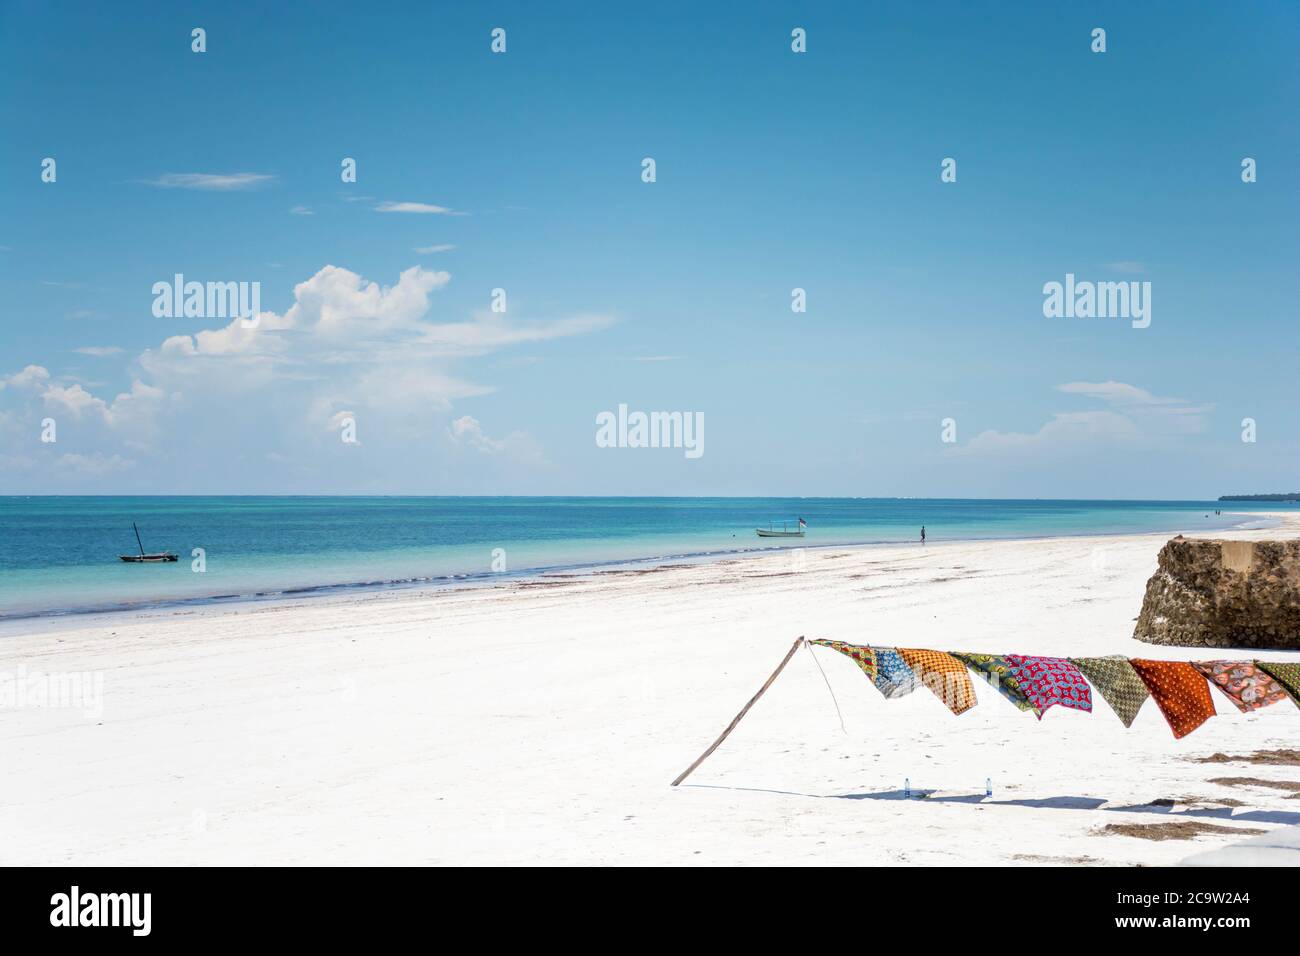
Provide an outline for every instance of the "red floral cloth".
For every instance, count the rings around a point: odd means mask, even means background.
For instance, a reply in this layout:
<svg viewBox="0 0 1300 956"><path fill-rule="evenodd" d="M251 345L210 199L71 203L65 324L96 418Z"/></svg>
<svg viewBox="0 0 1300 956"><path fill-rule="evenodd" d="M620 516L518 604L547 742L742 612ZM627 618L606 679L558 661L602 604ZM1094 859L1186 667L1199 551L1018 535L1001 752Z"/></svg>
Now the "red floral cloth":
<svg viewBox="0 0 1300 956"><path fill-rule="evenodd" d="M1047 657L1012 655L1008 654L1006 658L1011 674L1024 692L1039 719L1048 708L1057 705L1089 712L1092 708L1091 687L1078 668L1067 659Z"/></svg>

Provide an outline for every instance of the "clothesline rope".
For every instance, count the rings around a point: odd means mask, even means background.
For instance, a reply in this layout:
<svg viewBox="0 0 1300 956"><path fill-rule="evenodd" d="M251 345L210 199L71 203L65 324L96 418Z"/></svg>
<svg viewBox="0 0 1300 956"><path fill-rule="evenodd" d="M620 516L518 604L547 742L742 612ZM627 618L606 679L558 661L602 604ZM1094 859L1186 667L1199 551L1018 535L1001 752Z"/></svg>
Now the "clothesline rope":
<svg viewBox="0 0 1300 956"><path fill-rule="evenodd" d="M1148 697L1154 700L1177 739L1191 733L1217 712L1208 688L1213 685L1242 712L1250 712L1289 699L1300 709L1300 663L1253 660L1173 661L1123 657L1067 658L1012 654L993 654L848 644L837 640L797 638L779 666L717 739L672 785L677 786L716 750L777 677L800 646L826 646L853 660L883 695L890 699L911 693L921 683L959 716L977 704L970 672L982 678L1019 709L1033 712L1039 720L1054 705L1091 713L1094 688L1128 728ZM825 672L814 652L813 657L832 697L843 730L844 718Z"/></svg>
<svg viewBox="0 0 1300 956"><path fill-rule="evenodd" d="M840 709L836 697L824 670L816 656L812 646L812 642L805 641L804 644L822 676L832 700L843 732L847 734L847 729Z"/></svg>

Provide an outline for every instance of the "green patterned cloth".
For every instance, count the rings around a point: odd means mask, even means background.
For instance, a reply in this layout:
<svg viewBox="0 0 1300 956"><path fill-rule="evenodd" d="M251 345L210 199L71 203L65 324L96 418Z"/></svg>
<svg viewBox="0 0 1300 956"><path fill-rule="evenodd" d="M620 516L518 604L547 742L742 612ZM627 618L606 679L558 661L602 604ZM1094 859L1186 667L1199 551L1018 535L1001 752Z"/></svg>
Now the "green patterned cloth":
<svg viewBox="0 0 1300 956"><path fill-rule="evenodd" d="M1127 658L1120 655L1092 658L1071 658L1072 663L1079 669L1121 720L1126 728L1130 727L1142 706L1149 696L1149 690Z"/></svg>
<svg viewBox="0 0 1300 956"><path fill-rule="evenodd" d="M1300 707L1300 663L1288 663L1256 661L1256 665L1279 682L1288 693L1297 706Z"/></svg>
<svg viewBox="0 0 1300 956"><path fill-rule="evenodd" d="M1025 692L1010 672L1011 668L1004 656L961 652L949 652L955 657L960 660L1013 704L1022 711L1031 711L1035 709L1029 701Z"/></svg>

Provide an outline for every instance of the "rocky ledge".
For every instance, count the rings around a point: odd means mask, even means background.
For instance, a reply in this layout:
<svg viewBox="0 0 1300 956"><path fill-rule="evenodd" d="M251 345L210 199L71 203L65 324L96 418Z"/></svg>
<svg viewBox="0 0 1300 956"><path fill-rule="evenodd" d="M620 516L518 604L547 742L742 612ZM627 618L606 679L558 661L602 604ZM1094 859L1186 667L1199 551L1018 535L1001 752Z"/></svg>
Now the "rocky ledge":
<svg viewBox="0 0 1300 956"><path fill-rule="evenodd" d="M1133 637L1154 644L1206 647L1234 647L1300 649L1300 541L1231 541L1215 539L1187 539L1179 535L1167 542L1158 555L1158 570L1149 580Z"/></svg>

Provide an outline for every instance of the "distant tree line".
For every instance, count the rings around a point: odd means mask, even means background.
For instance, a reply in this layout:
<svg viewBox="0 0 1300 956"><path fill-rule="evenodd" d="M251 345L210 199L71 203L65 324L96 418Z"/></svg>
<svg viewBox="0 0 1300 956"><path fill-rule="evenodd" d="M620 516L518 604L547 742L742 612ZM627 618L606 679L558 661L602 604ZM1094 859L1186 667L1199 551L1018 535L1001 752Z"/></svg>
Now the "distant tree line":
<svg viewBox="0 0 1300 956"><path fill-rule="evenodd" d="M1218 497L1218 501L1261 501L1284 502L1300 502L1300 491L1290 493L1259 494L1251 495L1227 495Z"/></svg>

